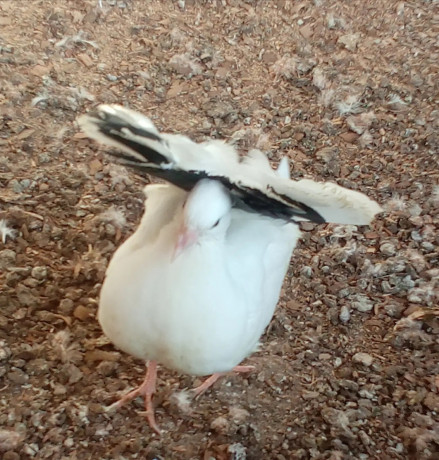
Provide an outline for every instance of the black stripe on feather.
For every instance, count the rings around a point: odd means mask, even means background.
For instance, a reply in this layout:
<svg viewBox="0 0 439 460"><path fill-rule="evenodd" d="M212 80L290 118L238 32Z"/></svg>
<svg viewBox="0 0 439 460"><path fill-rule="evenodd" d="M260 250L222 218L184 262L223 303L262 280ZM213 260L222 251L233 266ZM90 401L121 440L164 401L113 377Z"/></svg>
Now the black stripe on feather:
<svg viewBox="0 0 439 460"><path fill-rule="evenodd" d="M270 187L270 191L278 196L283 202L273 197L268 196L260 190L233 183L226 177L222 176L210 175L204 171L187 171L175 168L171 169L164 169L159 165L140 162L128 154L120 152L107 152L111 155L120 159L122 163L136 170L141 173L146 173L162 179L169 182L182 189L189 191L202 179L218 180L229 190L234 200L234 205L240 209L251 212L256 212L269 217L283 219L287 221L294 221L294 216L317 223L323 223L327 221L316 211L303 203L299 202L288 197L277 193ZM135 142L136 148L134 149L137 153L144 146Z"/></svg>
<svg viewBox="0 0 439 460"><path fill-rule="evenodd" d="M123 131L128 131L137 136L159 142L166 145L161 137L151 132L135 126L131 125L127 128L127 121L113 114L102 111L89 114L88 116L92 118L95 124L98 128L101 134L126 146L141 155L149 162L160 164L161 163L169 163L169 159L155 150L147 146L129 138Z"/></svg>

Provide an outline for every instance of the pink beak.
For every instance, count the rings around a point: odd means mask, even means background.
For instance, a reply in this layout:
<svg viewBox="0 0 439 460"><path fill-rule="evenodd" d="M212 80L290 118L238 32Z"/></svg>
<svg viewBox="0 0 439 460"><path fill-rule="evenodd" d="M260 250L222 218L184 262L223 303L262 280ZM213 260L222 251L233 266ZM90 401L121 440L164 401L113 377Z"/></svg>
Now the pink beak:
<svg viewBox="0 0 439 460"><path fill-rule="evenodd" d="M177 237L177 241L173 253L172 260L174 260L186 249L196 243L198 239L198 232L188 229L183 225L180 230Z"/></svg>

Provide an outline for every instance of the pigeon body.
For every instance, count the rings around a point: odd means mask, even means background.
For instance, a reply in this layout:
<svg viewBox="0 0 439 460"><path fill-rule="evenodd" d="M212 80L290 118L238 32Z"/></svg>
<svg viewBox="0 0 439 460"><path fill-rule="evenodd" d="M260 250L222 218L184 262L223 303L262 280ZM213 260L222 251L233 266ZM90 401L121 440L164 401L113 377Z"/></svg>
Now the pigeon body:
<svg viewBox="0 0 439 460"><path fill-rule="evenodd" d="M205 199L206 187L187 193L171 185L148 185L146 189L147 198L145 214L138 229L116 252L108 268L100 299L99 320L105 333L119 348L141 359L157 361L169 368L193 375L206 375L230 370L255 350L259 339L272 317L292 252L299 235L297 225L280 220L252 214L230 207L217 224L215 215L209 216L213 226L199 235L196 242L174 258L174 250L184 219L185 209L193 198ZM212 187L217 183L209 181L203 185Z"/></svg>
<svg viewBox="0 0 439 460"><path fill-rule="evenodd" d="M238 369L237 365L254 351L262 334L272 318L292 253L300 234L297 222L302 221L368 224L381 209L378 204L358 192L348 190L331 183L320 183L305 179L297 182L290 180L287 160L282 160L277 171L272 169L265 155L255 149L241 160L233 147L217 140L198 144L181 135L160 134L149 119L126 108L103 105L96 112L82 116L78 121L84 132L94 139L121 150L109 153L126 165L166 180L167 184L149 185L145 188L146 200L144 215L137 230L115 253L109 265L100 296L98 318L104 332L117 347L134 356L153 363L151 374L147 376L143 385L124 399L129 399L140 394L145 395L148 420L157 432L151 400L154 389L157 362L177 371L194 375L218 374Z"/></svg>

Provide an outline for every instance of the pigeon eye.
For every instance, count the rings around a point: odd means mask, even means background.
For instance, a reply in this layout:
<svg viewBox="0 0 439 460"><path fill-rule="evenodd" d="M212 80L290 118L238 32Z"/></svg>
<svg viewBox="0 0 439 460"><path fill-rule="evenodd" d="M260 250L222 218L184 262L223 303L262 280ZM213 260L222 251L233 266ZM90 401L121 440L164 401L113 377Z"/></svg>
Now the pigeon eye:
<svg viewBox="0 0 439 460"><path fill-rule="evenodd" d="M220 219L218 219L214 225L211 227L213 228L217 227L220 222Z"/></svg>

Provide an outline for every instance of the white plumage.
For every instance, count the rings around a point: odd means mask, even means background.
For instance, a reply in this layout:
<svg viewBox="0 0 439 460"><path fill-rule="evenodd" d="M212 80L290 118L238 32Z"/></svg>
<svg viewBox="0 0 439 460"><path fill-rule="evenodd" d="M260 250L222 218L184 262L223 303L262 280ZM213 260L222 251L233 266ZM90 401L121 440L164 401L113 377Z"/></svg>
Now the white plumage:
<svg viewBox="0 0 439 460"><path fill-rule="evenodd" d="M98 317L104 332L117 347L141 359L152 361L145 383L122 401L143 393L145 397L149 423L157 431L150 398L154 390L155 362L184 373L203 375L245 370L236 366L255 349L264 330L272 318L292 252L300 235L296 221L334 222L346 224L368 224L381 207L361 193L348 190L331 183L318 183L310 180L290 181L287 160L282 160L277 171L273 170L264 154L255 150L241 161L233 147L217 140L198 144L181 135L160 134L149 119L133 111L117 106L100 106L97 112L80 117L79 123L83 131L91 137L121 150L112 154L128 165L163 178L173 184L147 186L145 213L137 230L116 252L108 268L101 294Z"/></svg>

